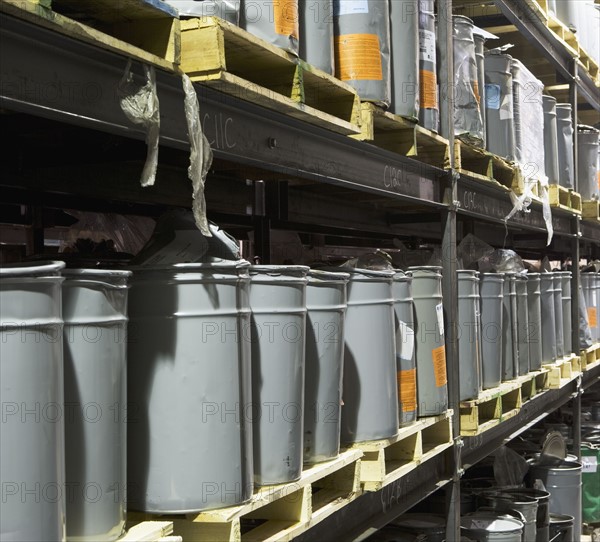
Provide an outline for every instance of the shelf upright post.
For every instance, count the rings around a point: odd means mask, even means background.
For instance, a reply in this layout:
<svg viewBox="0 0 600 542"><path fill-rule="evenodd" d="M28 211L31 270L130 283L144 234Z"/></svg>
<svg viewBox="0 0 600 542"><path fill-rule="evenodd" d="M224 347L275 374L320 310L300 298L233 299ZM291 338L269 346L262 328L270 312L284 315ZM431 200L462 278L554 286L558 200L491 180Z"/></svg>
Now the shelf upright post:
<svg viewBox="0 0 600 542"><path fill-rule="evenodd" d="M573 57L570 61L570 69L571 77L569 83L569 99L572 109L572 120L574 131L573 139L574 177L574 190L579 193L578 166L578 96L578 87L579 77L577 60Z"/></svg>
<svg viewBox="0 0 600 542"><path fill-rule="evenodd" d="M254 222L254 256L258 259L257 263L268 266L271 262L271 222L267 214L267 189L265 181L259 180L254 182L254 210L253 214Z"/></svg>
<svg viewBox="0 0 600 542"><path fill-rule="evenodd" d="M448 206L442 213L443 237L442 241L443 287L443 299L447 324L445 327L449 406L454 409L452 428L454 442L452 472L452 482L448 485L447 498L447 522L446 539L451 540L460 540L460 504L461 446L459 420L458 336L456 326L458 319L457 245L458 175L454 168L454 90L452 0L437 0L438 34L439 49L442 53L440 61L440 112L441 134L449 140L450 148L450 166L444 199Z"/></svg>

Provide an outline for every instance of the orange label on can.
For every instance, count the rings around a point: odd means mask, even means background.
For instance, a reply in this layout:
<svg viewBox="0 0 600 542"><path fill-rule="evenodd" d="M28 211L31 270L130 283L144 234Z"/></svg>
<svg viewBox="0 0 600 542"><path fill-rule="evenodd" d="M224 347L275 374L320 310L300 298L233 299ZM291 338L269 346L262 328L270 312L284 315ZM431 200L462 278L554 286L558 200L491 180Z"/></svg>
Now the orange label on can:
<svg viewBox="0 0 600 542"><path fill-rule="evenodd" d="M480 105L481 99L480 91L478 81L474 81L473 84L473 91L478 105Z"/></svg>
<svg viewBox="0 0 600 542"><path fill-rule="evenodd" d="M336 73L338 78L344 81L357 80L372 80L383 81L383 71L379 40L378 36L373 34L346 34L335 37L336 68Z"/></svg>
<svg viewBox="0 0 600 542"><path fill-rule="evenodd" d="M412 412L416 410L417 406L417 391L416 368L408 370L398 371L397 376L399 396L403 412Z"/></svg>
<svg viewBox="0 0 600 542"><path fill-rule="evenodd" d="M597 176L598 189L600 192L600 171L598 171Z"/></svg>
<svg viewBox="0 0 600 542"><path fill-rule="evenodd" d="M280 35L292 36L298 39L299 31L298 0L274 0L273 4L274 14L274 20L275 32Z"/></svg>
<svg viewBox="0 0 600 542"><path fill-rule="evenodd" d="M427 70L420 70L420 106L426 109L438 109L438 99L437 78L434 72Z"/></svg>
<svg viewBox="0 0 600 542"><path fill-rule="evenodd" d="M587 308L588 316L589 326L593 328L593 327L597 327L598 323L597 322L597 308L595 307L589 307Z"/></svg>
<svg viewBox="0 0 600 542"><path fill-rule="evenodd" d="M432 351L432 355L434 370L434 374L437 387L441 387L447 384L446 358L445 349L445 345L437 348Z"/></svg>

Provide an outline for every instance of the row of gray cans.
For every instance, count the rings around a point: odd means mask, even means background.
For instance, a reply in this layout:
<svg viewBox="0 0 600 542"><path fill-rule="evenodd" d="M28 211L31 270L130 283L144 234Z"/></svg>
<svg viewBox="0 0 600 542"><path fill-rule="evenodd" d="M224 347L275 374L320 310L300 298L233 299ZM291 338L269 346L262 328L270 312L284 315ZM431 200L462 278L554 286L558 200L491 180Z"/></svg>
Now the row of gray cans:
<svg viewBox="0 0 600 542"><path fill-rule="evenodd" d="M435 4L434 0L309 0L301 1L257 0L167 0L185 17L214 15L239 25L251 33L300 57L311 65L337 77L356 88L361 99L374 102L385 107L390 106L392 112L421 122L427 128L437 130L439 116L438 97Z"/></svg>
<svg viewBox="0 0 600 542"><path fill-rule="evenodd" d="M475 399L481 390L497 387L502 382L511 380L541 368L544 363L550 363L572 352L572 327L571 272L565 272L517 274L513 273L479 273L475 271L459 271L459 299L458 316L460 400Z"/></svg>
<svg viewBox="0 0 600 542"><path fill-rule="evenodd" d="M159 513L200 511L241 503L251 498L254 487L294 481L301 476L302 466L335 458L343 444L394 437L401 425L448 409L440 268L416 268L407 273L346 269L314 270L304 267L253 267L243 261L218 264L184 264L160 268L137 268L134 272L91 269L65 270L62 262L45 264L6 266L0 270L1 389L3 410L1 466L3 497L0 531L3 540L115 540L123 532L126 508Z"/></svg>

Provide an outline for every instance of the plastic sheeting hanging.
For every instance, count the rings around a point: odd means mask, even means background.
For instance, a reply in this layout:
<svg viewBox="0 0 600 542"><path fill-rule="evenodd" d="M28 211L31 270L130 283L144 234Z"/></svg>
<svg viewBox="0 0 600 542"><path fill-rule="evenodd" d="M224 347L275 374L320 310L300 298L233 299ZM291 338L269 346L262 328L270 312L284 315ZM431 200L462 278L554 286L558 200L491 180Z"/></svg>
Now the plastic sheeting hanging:
<svg viewBox="0 0 600 542"><path fill-rule="evenodd" d="M129 58L125 71L117 89L121 108L128 119L133 123L142 127L146 132L146 142L148 146L147 157L142 172L140 182L143 187L151 186L155 183L158 160L160 121L160 108L156 85L155 70L153 66L144 65L144 70L146 81L144 85L140 87L135 81L131 68L132 62Z"/></svg>
<svg viewBox="0 0 600 542"><path fill-rule="evenodd" d="M179 15L183 17L205 17L214 16L225 20L233 24L238 25L240 16L240 0L164 0L169 4L178 10Z"/></svg>
<svg viewBox="0 0 600 542"><path fill-rule="evenodd" d="M390 21L392 76L392 100L389 111L399 115L417 120L419 115L419 23L418 0L393 0L390 4Z"/></svg>
<svg viewBox="0 0 600 542"><path fill-rule="evenodd" d="M389 0L334 0L335 55L336 73L337 77L353 86L358 92L361 99L374 102L385 107L389 105L391 97L390 37L389 14Z"/></svg>
<svg viewBox="0 0 600 542"><path fill-rule="evenodd" d="M211 147L203 132L200 117L199 104L196 92L191 81L185 73L182 78L185 95L184 105L190 143L190 164L188 170L188 176L192 182L193 190L193 212L196 223L202 234L208 237L212 236L208 223L206 213L206 204L204 194L205 179L212 162L213 156Z"/></svg>
<svg viewBox="0 0 600 542"><path fill-rule="evenodd" d="M254 0L242 0L240 22L240 26L252 34L266 41L284 49L295 55L299 54L299 31L298 0L263 0L259 2Z"/></svg>
<svg viewBox="0 0 600 542"><path fill-rule="evenodd" d="M418 6L419 10L419 74L420 100L419 123L425 128L437 132L439 128L439 107L437 73L437 56L436 43L435 4L434 0L419 0Z"/></svg>
<svg viewBox="0 0 600 542"><path fill-rule="evenodd" d="M483 146L483 123L480 111L480 95L478 85L478 78L473 31L473 21L466 16L453 16L454 75L455 93L454 128L456 136L479 146Z"/></svg>
<svg viewBox="0 0 600 542"><path fill-rule="evenodd" d="M310 64L332 75L335 73L334 50L333 0L304 0L300 5L300 57Z"/></svg>

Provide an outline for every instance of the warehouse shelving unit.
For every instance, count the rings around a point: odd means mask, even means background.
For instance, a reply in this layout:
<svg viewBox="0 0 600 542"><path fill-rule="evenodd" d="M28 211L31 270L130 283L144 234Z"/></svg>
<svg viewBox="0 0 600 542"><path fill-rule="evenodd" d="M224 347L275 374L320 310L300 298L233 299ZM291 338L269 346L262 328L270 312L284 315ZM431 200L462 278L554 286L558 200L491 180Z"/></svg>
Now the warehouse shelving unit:
<svg viewBox="0 0 600 542"><path fill-rule="evenodd" d="M515 242L526 242L532 251L543 252L546 228L540 203L504 221L513 207L508 192L469 175L440 169L197 85L204 129L216 158L206 186L210 217L223 224L254 232L256 254L269 264L271 230L278 228L323 235L341 242L352 237L372 246L388 246L396 235L442 240L444 259L444 293L448 321L457 320L456 245L458 230L475 232L484 223L488 237L500 245L507 229ZM46 29L11 15L0 14L0 107L9 126L11 113L19 113L30 131L46 134L65 128L61 150L50 140L48 153L38 154L45 144L32 145L30 160L19 164L6 161L0 183L1 202L29 206L31 213L25 218L35 226L33 244L39 249L44 218L41 208L72 208L150 214L168 206L191 206L191 188L182 173L189 149L180 76L158 68L157 81L161 112L161 156L157 184L153 189L141 189L137 183L143 153L143 133L128 123L119 106L116 90L128 60L124 55ZM459 437L458 414L453 417L453 445L378 491L365 493L297 538L301 540L361 540L447 483L452 488L448 528L457 540L460 494L459 481L463 471L511 439L600 380L600 365L526 401L516 415L476 437ZM531 6L519 0L495 0L496 14L482 16L490 25L511 24L547 60L563 82L569 85L569 96L574 105L582 100L595 111L600 111L600 91L590 76L580 69L565 46L542 24L537 24ZM547 253L569 255L575 263L581 256L600 257L600 223L583 221L571 211L552 209L555 240ZM108 158L101 145L115 141L134 155L137 161L93 163L90 158L66 165L67 146L83 139ZM450 397L458 397L457 338L451 334L447 338ZM440 40L450 43L452 1L440 5ZM442 102L442 133L454 147L450 128L452 103ZM443 68L447 85L452 88L451 69ZM577 292L579 277L575 272L572 286ZM578 352L579 336L574 333L574 349ZM453 400L449 406L458 412L458 401ZM575 295L573 312L579 314ZM59 159L47 160L55 151ZM133 67L141 74L139 62Z"/></svg>

